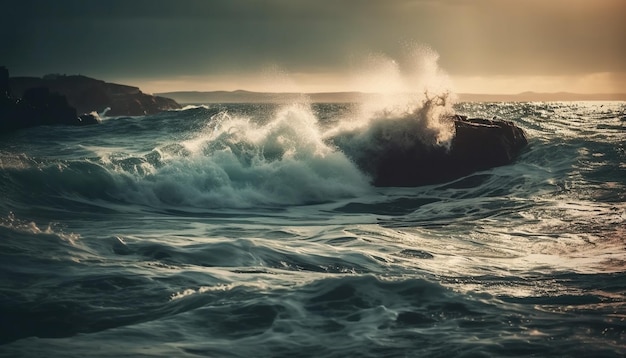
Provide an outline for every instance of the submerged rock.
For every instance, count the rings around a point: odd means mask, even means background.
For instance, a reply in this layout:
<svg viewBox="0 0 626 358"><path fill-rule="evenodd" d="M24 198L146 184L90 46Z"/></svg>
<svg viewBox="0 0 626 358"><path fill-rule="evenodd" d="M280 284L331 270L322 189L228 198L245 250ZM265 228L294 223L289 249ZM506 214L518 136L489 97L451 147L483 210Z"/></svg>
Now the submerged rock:
<svg viewBox="0 0 626 358"><path fill-rule="evenodd" d="M383 135L377 136L376 152L369 155L355 155L351 157L358 166L372 176L374 186L395 186L406 187L426 185L447 182L465 176L474 172L512 163L527 144L527 140L522 129L516 126L512 122L500 120L488 120L457 115L452 118L454 123L455 133L449 147L425 143L419 140L413 140L409 145L396 143L393 138L387 138ZM345 152L350 156L350 150Z"/></svg>

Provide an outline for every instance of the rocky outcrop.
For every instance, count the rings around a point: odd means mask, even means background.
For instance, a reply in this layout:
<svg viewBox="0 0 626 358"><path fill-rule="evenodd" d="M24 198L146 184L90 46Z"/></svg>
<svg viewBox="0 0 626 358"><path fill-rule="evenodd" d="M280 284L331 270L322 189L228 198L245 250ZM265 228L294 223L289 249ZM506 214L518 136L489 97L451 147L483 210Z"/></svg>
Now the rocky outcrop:
<svg viewBox="0 0 626 358"><path fill-rule="evenodd" d="M405 187L426 185L447 182L465 176L474 172L512 163L528 143L523 130L508 121L472 118L456 115L453 119L456 133L449 147L426 144L418 140L414 141L410 146L399 145L391 139L378 138L376 155L357 157L353 158L358 166L372 176L374 186L401 186Z"/></svg>
<svg viewBox="0 0 626 358"><path fill-rule="evenodd" d="M32 77L18 77L10 78L8 70L4 67L0 67L0 133L33 126L61 124L66 125L83 125L99 123L99 118L92 112L102 112L106 110L108 115L119 116L124 115L128 116L152 114L171 109L182 108L179 104L168 98L161 97L144 94L136 87L110 83L83 76L48 75L42 78Z"/></svg>
<svg viewBox="0 0 626 358"><path fill-rule="evenodd" d="M8 71L5 67L0 67L0 133L8 132L19 129L42 125L52 125L56 124L73 125L82 125L98 123L98 118L92 115L86 115L78 116L75 108L69 105L65 96L57 93L52 93L47 87L35 87L25 90L20 98L16 98L10 95L11 91L9 83Z"/></svg>
<svg viewBox="0 0 626 358"><path fill-rule="evenodd" d="M9 78L9 74L8 70L4 67L0 67L0 97L9 97L10 93Z"/></svg>
<svg viewBox="0 0 626 358"><path fill-rule="evenodd" d="M166 110L182 108L177 102L168 98L150 95L142 92L136 87L106 82L80 75L47 75L42 78L32 77L14 77L9 79L9 84L13 96L22 97L29 88L46 88L52 93L57 93L66 97L68 104L76 109L78 113L102 112L108 108L107 115L114 116L133 116L154 114Z"/></svg>

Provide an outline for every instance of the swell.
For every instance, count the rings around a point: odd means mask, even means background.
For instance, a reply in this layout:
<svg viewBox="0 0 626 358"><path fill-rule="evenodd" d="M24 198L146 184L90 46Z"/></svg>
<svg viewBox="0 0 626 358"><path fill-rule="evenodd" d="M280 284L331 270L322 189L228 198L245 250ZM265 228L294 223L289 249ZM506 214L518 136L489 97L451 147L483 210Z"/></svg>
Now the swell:
<svg viewBox="0 0 626 358"><path fill-rule="evenodd" d="M186 341L160 347L161 354L223 355L241 357L253 355L289 355L302 352L303 347L315 352L312 356L342 356L355 353L360 356L443 355L452 352L484 356L519 355L546 355L575 356L582 353L618 356L624 349L618 345L623 324L604 322L598 317L550 311L550 304L586 305L595 301L582 297L575 298L561 297L538 300L532 298L500 301L487 295L471 296L461 295L428 280L420 278L386 280L370 275L318 279L290 288L266 288L244 284L207 286L184 290L168 299L163 293L154 297L147 291L141 295L141 302L137 302L133 286L142 287L141 279L128 280L100 277L97 286L90 286L88 279L82 282L86 289L102 291L108 284L128 290L118 297L135 303L132 311L116 309L89 312L89 306L80 304L69 310L61 304L44 303L40 306L38 331L32 332L41 337L73 337L69 339L41 340L33 346L28 339L5 347L6 351L35 352L60 344L73 350L89 350L94 341L109 342L116 334L175 343L177 335L183 334ZM86 312L81 324L68 328L58 316L49 317L48 307L69 317ZM127 339L108 347L106 353L112 355L123 353L134 346ZM529 314L537 304L546 309L541 315ZM602 333L610 337L598 341ZM74 335L80 332L92 332L88 335ZM104 298L111 299L110 295L100 293ZM496 342L493 338L494 332L499 334Z"/></svg>
<svg viewBox="0 0 626 358"><path fill-rule="evenodd" d="M69 205L96 205L110 203L136 204L160 209L272 207L316 203L355 198L372 192L368 179L348 158L375 155L379 143L375 139L381 135L406 137L406 133L421 132L421 136L409 140L425 140L444 145L448 134L439 121L451 110L445 101L439 105L425 101L401 111L368 107L369 113L356 106L312 106L301 104L284 107L268 105L217 107L197 107L140 118L110 118L80 140L74 136L74 130L28 131L35 141L20 155L6 149L0 152L1 177L4 184L0 188L8 204L16 208L28 203L59 208ZM514 120L529 132L530 146L515 165L486 173L500 173L486 180L484 175L473 175L442 188L452 190L456 186L473 186L473 196L496 196L506 194L511 187L540 192L548 186L568 188L580 181L595 183L593 197L609 202L624 201L623 191L613 189L624 186L625 169L618 164L626 160L622 143L616 141L623 132L620 117L624 110L617 107L589 123L584 116L590 112L586 107L574 108L575 119L565 116L561 105L497 104L459 104L455 110L486 117L498 115ZM5 148L19 146L27 139L19 136L10 139ZM536 178L529 181L523 171L531 171ZM507 172L520 176L509 181Z"/></svg>
<svg viewBox="0 0 626 358"><path fill-rule="evenodd" d="M345 130L346 121L338 120L336 107L314 107L304 102L285 106L234 105L229 108L192 107L182 111L165 112L154 116L135 118L105 118L102 125L79 138L66 129L51 131L34 130L29 133L39 139L31 147L24 147L24 138L11 138L8 147L23 146L25 154L16 154L12 151L1 152L2 175L9 186L2 186L7 192L16 191L11 196L14 203L24 202L29 195L42 204L61 206L72 201L91 201L120 202L160 208L233 208L296 205L324 202L358 196L371 191L370 178L359 170L350 158L360 155L372 155L379 144L372 138L382 132L399 140L408 132L412 133L410 140L420 140L434 143L448 140L450 135L440 122L447 105L428 100L416 101L403 110L368 107L368 112L342 109L339 113L354 115ZM373 136L367 128L375 128ZM396 128L400 123L405 130Z"/></svg>
<svg viewBox="0 0 626 358"><path fill-rule="evenodd" d="M516 164L479 173L446 184L406 189L387 188L374 192L349 165L347 171L334 171L347 162L325 140L325 125L309 133L323 141L307 141L295 135L298 123L310 129L311 112L299 107L278 116L272 111L261 124L230 111L203 112L200 108L184 128L156 129L149 124L181 121L189 112L136 119L110 119L103 125L126 127L107 139L104 131L64 153L62 145L29 144L21 155L2 149L1 178L2 210L27 212L24 222L9 214L0 220L0 265L3 273L0 315L8 324L0 326L1 351L9 355L56 356L129 355L151 346L155 355L274 356L413 356L524 356L624 356L623 199L623 127L617 114L569 125L565 117L554 121L541 116L558 114L560 105L513 105L474 105L485 115L518 111L514 119L531 132L531 145ZM29 221L69 215L90 205L105 208L109 203L135 204L168 210L148 214L88 217L77 235L60 225ZM259 216L250 206L298 204L323 201L331 204L289 210L280 217ZM220 208L240 204L235 221L202 213L193 216L187 206ZM347 191L322 192L322 188L344 180ZM227 174L222 186L203 179L220 177L219 173ZM293 185L303 178L312 178L308 188ZM264 180L277 180L281 188L264 187ZM148 131L146 140L130 141L141 131ZM314 175L329 169L325 181ZM161 129L176 135L162 137ZM68 226L84 220L65 221ZM80 155L69 155L80 147Z"/></svg>

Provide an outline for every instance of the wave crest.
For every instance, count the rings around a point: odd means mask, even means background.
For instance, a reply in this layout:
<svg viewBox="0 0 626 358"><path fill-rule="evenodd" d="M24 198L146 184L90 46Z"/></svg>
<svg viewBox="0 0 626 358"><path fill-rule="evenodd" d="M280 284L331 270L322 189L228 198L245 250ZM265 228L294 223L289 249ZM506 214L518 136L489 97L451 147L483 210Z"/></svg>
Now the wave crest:
<svg viewBox="0 0 626 358"><path fill-rule="evenodd" d="M192 138L181 143L184 155L172 153L156 168L145 175L132 175L126 171L123 175L132 177L134 184L122 193L128 201L147 203L151 205L162 203L170 205L210 208L225 207L232 208L271 205L295 205L326 201L330 199L355 196L369 188L369 181L344 154L325 143L317 125L317 119L307 104L294 104L279 109L267 124L259 124L247 117L221 112L211 117L205 129Z"/></svg>

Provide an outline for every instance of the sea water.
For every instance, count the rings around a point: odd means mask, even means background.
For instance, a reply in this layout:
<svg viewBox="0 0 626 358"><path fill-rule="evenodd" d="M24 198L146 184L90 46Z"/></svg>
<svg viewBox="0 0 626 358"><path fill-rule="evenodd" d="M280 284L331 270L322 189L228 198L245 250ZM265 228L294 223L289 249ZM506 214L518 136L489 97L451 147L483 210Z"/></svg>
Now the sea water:
<svg viewBox="0 0 626 358"><path fill-rule="evenodd" d="M156 357L427 357L578 356L619 357L626 355L626 103L620 102L506 103L460 103L373 111L359 104L234 104L194 106L149 116L104 118L101 124L87 127L38 127L0 135L0 356L85 357L151 356ZM378 188L371 185L371 178L351 161L348 152L368 147L368 128L385 125L390 118L419 121L415 128L428 131L432 145L447 145L455 133L442 118L451 113L512 121L525 130L530 144L513 164L479 172L448 183L412 188ZM356 129L358 141L342 149L333 139ZM401 132L389 125L389 135Z"/></svg>

